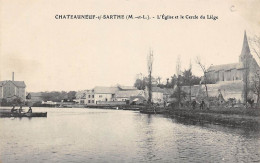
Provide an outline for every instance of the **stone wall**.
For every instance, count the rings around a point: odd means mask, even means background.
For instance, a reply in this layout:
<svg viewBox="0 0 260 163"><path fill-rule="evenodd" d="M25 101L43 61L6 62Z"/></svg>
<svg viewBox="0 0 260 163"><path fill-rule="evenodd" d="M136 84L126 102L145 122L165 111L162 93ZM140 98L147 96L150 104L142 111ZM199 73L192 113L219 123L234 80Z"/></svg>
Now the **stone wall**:
<svg viewBox="0 0 260 163"><path fill-rule="evenodd" d="M235 80L237 81L225 81L219 82L215 84L207 84L208 92L209 97L218 97L218 96L221 91L221 95L222 94L224 99L227 100L230 98L236 98L236 100L240 100L242 103L243 99L243 95L242 97L243 91L243 81L239 80ZM206 92L205 85L203 84L201 85L195 85L191 87L191 90L192 98L200 99L201 98L205 98L206 96ZM183 86L182 89L184 91L189 95L189 86Z"/></svg>

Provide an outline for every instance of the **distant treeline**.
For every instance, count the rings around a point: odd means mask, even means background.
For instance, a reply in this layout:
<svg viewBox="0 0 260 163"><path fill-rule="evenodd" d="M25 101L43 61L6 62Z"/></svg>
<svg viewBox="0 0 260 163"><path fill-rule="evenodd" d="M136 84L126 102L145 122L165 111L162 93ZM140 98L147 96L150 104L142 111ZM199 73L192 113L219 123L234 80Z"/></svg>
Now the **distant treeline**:
<svg viewBox="0 0 260 163"><path fill-rule="evenodd" d="M72 101L74 99L76 99L76 91L71 91L67 92L63 91L59 92L60 91L53 91L51 92L41 92L41 97L43 101L48 101L59 102L63 100L64 100L67 101L65 100Z"/></svg>
<svg viewBox="0 0 260 163"><path fill-rule="evenodd" d="M165 82L163 82L161 81L161 77L157 77L157 78L152 77L153 85L161 88L174 88L177 84L178 83L182 86L196 85L200 84L201 78L192 74L191 70L190 69L188 70L184 70L179 76L175 74L169 78L167 78ZM138 77L135 82L134 85L136 87L140 90L144 90L145 88L148 84L148 77Z"/></svg>

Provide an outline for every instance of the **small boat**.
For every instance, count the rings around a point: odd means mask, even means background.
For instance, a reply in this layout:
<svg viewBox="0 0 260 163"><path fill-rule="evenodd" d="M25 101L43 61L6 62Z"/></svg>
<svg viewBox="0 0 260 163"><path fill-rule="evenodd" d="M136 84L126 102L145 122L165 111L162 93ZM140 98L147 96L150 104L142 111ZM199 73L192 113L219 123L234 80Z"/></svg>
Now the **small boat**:
<svg viewBox="0 0 260 163"><path fill-rule="evenodd" d="M167 113L167 111L159 110L140 110L140 113L149 114L162 114Z"/></svg>
<svg viewBox="0 0 260 163"><path fill-rule="evenodd" d="M164 108L154 107L146 107L142 109L140 109L140 113L149 114L164 114L168 112L168 110Z"/></svg>
<svg viewBox="0 0 260 163"><path fill-rule="evenodd" d="M9 112L0 112L0 117L47 117L47 112L39 112L25 113L19 113L13 112L15 113Z"/></svg>

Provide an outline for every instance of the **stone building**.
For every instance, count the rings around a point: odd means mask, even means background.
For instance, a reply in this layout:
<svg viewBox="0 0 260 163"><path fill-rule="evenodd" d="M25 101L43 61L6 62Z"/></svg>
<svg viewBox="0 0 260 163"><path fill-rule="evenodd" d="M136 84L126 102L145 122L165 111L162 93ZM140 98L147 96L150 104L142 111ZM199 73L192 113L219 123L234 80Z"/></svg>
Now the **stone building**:
<svg viewBox="0 0 260 163"><path fill-rule="evenodd" d="M15 98L19 98L24 101L25 101L26 95L26 86L24 82L25 81L14 81L14 72L13 75L12 80L0 81L0 99L7 99L9 101Z"/></svg>
<svg viewBox="0 0 260 163"><path fill-rule="evenodd" d="M259 67L251 52L246 33L245 31L242 49L241 53L239 57L239 62L235 63L220 65L210 66L207 71L207 79L211 82L215 83L223 81L233 81L238 80L242 81L245 80L245 75L248 70L248 78L251 82L255 73L259 68Z"/></svg>
<svg viewBox="0 0 260 163"><path fill-rule="evenodd" d="M220 65L213 65L208 68L206 73L207 79L207 83L208 93L209 97L218 97L220 93L223 95L224 99L227 100L230 98L234 98L239 101L244 102L246 97L244 93L245 91L245 83L247 83L247 88L249 88L252 83L254 77L256 72L259 71L259 66L254 57L253 51L248 40L246 32L245 31L243 41L242 50L237 63L233 63ZM200 85L194 85L191 89L191 93L192 99L201 99L205 98L206 94L204 83ZM253 98L256 102L256 98L252 91L248 91L247 98ZM190 89L189 86L183 86L182 89L189 97L189 93Z"/></svg>

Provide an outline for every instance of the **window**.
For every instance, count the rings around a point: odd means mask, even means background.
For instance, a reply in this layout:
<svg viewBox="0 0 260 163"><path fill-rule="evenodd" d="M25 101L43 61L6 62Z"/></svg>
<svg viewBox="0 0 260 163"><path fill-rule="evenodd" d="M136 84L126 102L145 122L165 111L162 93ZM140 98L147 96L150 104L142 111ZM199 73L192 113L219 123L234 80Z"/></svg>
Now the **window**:
<svg viewBox="0 0 260 163"><path fill-rule="evenodd" d="M94 95L92 95L92 98L94 98Z"/></svg>
<svg viewBox="0 0 260 163"><path fill-rule="evenodd" d="M89 98L91 98L91 95L88 95Z"/></svg>
<svg viewBox="0 0 260 163"><path fill-rule="evenodd" d="M88 100L88 103L90 103L90 100Z"/></svg>
<svg viewBox="0 0 260 163"><path fill-rule="evenodd" d="M92 100L92 103L94 103L94 100Z"/></svg>

